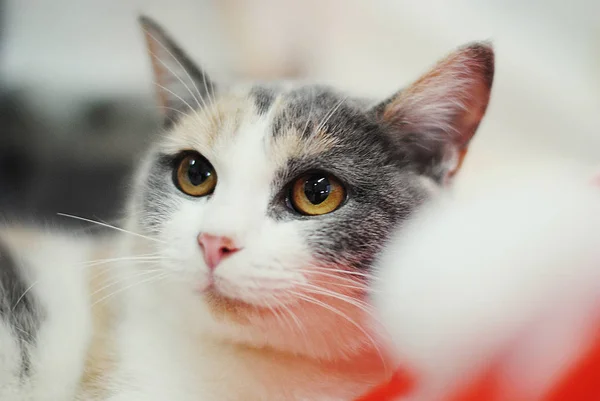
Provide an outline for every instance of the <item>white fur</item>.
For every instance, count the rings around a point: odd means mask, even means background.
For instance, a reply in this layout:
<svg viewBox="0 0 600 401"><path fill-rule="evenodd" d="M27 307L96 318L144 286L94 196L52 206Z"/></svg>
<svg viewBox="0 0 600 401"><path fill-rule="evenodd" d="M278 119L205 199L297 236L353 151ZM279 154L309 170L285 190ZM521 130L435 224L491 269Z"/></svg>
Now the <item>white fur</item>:
<svg viewBox="0 0 600 401"><path fill-rule="evenodd" d="M377 307L388 329L399 363L415 373L422 381L415 399L437 399L440 393L459 386L475 376L486 362L502 360L504 377L530 397L548 388L549 384L581 350L591 326L599 322L590 319L600 307L600 188L592 183L591 176L572 166L561 165L554 168L522 169L520 176L495 174L495 180L479 186L476 192L449 195L425 209L397 235L380 261L378 286L381 292L376 299Z"/></svg>
<svg viewBox="0 0 600 401"><path fill-rule="evenodd" d="M16 259L31 280L30 292L35 295L45 310L40 329L36 336L36 342L30 347L32 376L21 382L16 372L21 361L18 345L2 323L0 323L0 399L13 401L28 400L72 400L77 390L82 372L91 333L91 316L89 312L89 294L87 289L85 261L90 260L90 247L88 242L59 234L35 234L19 230L18 234L7 230L2 239L8 244Z"/></svg>

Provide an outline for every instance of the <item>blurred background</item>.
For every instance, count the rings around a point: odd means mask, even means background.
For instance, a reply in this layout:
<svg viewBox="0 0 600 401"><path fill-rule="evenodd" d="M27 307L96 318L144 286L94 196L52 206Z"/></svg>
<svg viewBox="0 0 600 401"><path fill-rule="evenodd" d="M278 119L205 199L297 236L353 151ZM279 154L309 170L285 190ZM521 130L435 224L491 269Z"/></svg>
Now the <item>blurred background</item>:
<svg viewBox="0 0 600 401"><path fill-rule="evenodd" d="M217 80L246 79L307 78L340 86L357 94L384 97L407 84L455 47L473 40L490 39L495 43L497 69L491 104L470 151L461 180L475 188L478 179L489 179L492 170L512 168L517 172L536 163L570 159L592 165L600 162L600 1L592 0L429 1L355 0L0 0L0 216L8 220L25 217L71 225L76 222L56 217L57 211L107 221L117 221L132 167L157 132L160 119L154 106L153 87L148 60L136 18L141 12L154 18Z"/></svg>

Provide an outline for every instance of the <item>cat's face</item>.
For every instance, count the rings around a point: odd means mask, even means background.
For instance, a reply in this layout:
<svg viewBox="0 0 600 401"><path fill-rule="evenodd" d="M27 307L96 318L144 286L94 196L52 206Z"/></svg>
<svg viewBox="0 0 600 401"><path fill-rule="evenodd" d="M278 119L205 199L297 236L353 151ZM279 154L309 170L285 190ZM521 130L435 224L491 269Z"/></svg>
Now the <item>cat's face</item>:
<svg viewBox="0 0 600 401"><path fill-rule="evenodd" d="M168 122L162 139L154 146L141 169L133 201L136 228L158 240L155 246L163 261L160 266L187 300L186 308L210 311L207 327L230 339L323 357L351 355L372 341L364 331L368 315L367 298L371 265L394 229L454 173L487 105L493 66L491 49L478 45L460 50L411 87L381 104L348 97L327 87L312 85L270 84L228 88L214 85L151 21L143 21Z"/></svg>

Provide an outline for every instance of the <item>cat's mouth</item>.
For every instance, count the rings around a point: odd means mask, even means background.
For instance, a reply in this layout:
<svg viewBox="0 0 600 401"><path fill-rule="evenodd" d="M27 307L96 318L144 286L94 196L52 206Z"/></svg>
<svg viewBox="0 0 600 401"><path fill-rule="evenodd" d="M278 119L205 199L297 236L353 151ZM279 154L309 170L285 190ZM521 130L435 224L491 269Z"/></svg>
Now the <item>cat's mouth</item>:
<svg viewBox="0 0 600 401"><path fill-rule="evenodd" d="M195 290L197 296L201 297L215 317L232 319L241 323L250 324L258 319L265 318L285 312L290 306L288 302L290 297L285 288L280 285L265 286L256 284L256 280L247 280L244 286L213 274L208 274ZM261 278L261 282L270 281L265 278ZM281 281L272 279L271 284Z"/></svg>

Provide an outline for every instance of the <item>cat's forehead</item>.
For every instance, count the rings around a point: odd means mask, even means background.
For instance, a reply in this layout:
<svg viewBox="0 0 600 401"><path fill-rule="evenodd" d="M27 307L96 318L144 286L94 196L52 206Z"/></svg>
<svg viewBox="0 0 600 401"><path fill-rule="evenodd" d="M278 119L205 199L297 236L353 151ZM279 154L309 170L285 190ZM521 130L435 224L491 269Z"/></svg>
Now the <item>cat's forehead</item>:
<svg viewBox="0 0 600 401"><path fill-rule="evenodd" d="M316 85L301 85L290 83L274 83L239 86L214 96L205 103L189 107L187 112L167 132L165 146L167 152L174 153L186 149L195 149L209 157L225 153L230 148L243 142L252 142L256 146L260 146L264 155L279 166L291 160L304 159L334 152L343 153L355 149L366 142L364 136L374 124L367 114L367 102L360 99L351 98L328 87Z"/></svg>

